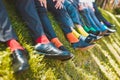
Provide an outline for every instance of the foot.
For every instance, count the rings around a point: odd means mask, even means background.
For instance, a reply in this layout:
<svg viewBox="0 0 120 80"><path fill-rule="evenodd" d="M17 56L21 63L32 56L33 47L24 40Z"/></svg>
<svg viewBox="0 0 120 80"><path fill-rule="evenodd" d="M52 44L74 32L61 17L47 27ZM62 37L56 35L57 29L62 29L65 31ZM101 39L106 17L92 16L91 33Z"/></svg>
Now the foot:
<svg viewBox="0 0 120 80"><path fill-rule="evenodd" d="M67 60L72 58L73 56L73 54L67 51L63 51L58 49L51 43L45 44L40 44L40 43L36 45L35 48L36 51L41 52L40 54L44 54L46 56L44 57L50 58L62 60Z"/></svg>
<svg viewBox="0 0 120 80"><path fill-rule="evenodd" d="M96 45L95 44L91 44L87 43L81 39L79 39L79 42L73 43L72 42L72 47L75 49L81 49L79 50L84 51L92 48Z"/></svg>
<svg viewBox="0 0 120 80"><path fill-rule="evenodd" d="M117 31L109 28L107 29L107 33L113 33Z"/></svg>
<svg viewBox="0 0 120 80"><path fill-rule="evenodd" d="M11 56L12 56L13 59L12 64L14 72L21 72L26 70L30 67L29 66L27 58L28 54L27 56L28 53L24 50L20 50L18 49L14 51Z"/></svg>
<svg viewBox="0 0 120 80"><path fill-rule="evenodd" d="M104 36L97 36L93 34L89 34L89 38L90 37L94 38L94 41L96 41L102 38Z"/></svg>
<svg viewBox="0 0 120 80"><path fill-rule="evenodd" d="M93 34L97 36L101 36L102 34L102 32L100 31L89 31L90 34Z"/></svg>

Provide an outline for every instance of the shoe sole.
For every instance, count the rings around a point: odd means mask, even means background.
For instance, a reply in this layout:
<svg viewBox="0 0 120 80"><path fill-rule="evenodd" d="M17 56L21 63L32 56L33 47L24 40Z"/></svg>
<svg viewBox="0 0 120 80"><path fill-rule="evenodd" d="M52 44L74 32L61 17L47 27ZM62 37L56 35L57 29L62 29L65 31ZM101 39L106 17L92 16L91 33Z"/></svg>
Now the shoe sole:
<svg viewBox="0 0 120 80"><path fill-rule="evenodd" d="M14 71L14 73L21 74L25 72L29 69L29 65L27 66L23 69L18 71Z"/></svg>
<svg viewBox="0 0 120 80"><path fill-rule="evenodd" d="M47 53L43 53L38 51L34 51L34 53L40 54L45 56L43 57L51 59L55 59L63 61L66 61L74 57L74 55L66 56L67 57L63 56L62 58L59 56L53 56L45 55ZM63 57L64 57L64 58L63 59Z"/></svg>
<svg viewBox="0 0 120 80"><path fill-rule="evenodd" d="M75 48L75 50L78 50L85 51L94 47L96 45L95 44L82 48Z"/></svg>

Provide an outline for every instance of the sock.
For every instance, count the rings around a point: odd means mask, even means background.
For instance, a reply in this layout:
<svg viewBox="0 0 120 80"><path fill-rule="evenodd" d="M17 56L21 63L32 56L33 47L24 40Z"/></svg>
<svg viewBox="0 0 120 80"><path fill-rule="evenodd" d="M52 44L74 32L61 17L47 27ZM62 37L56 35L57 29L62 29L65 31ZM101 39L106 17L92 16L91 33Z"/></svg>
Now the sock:
<svg viewBox="0 0 120 80"><path fill-rule="evenodd" d="M96 30L92 27L90 27L90 30L94 32L96 32Z"/></svg>
<svg viewBox="0 0 120 80"><path fill-rule="evenodd" d="M7 41L7 44L10 48L11 52L12 52L17 49L24 50L24 48L14 39L10 39L12 40Z"/></svg>
<svg viewBox="0 0 120 80"><path fill-rule="evenodd" d="M59 40L58 38L54 38L51 40L52 44L53 42L58 49L60 46L64 46L63 45Z"/></svg>
<svg viewBox="0 0 120 80"><path fill-rule="evenodd" d="M84 30L87 32L91 31L90 30L87 26L83 26Z"/></svg>
<svg viewBox="0 0 120 80"><path fill-rule="evenodd" d="M75 43L79 41L77 37L75 36L73 36L75 35L71 32L66 35L66 36L70 43Z"/></svg>
<svg viewBox="0 0 120 80"><path fill-rule="evenodd" d="M87 37L89 34L81 27L77 27L78 32L82 34L82 35Z"/></svg>
<svg viewBox="0 0 120 80"><path fill-rule="evenodd" d="M73 29L72 32L78 39L80 36L80 35L77 31Z"/></svg>
<svg viewBox="0 0 120 80"><path fill-rule="evenodd" d="M41 36L36 39L36 43L46 44L50 43L50 42L46 36L47 35L43 35Z"/></svg>

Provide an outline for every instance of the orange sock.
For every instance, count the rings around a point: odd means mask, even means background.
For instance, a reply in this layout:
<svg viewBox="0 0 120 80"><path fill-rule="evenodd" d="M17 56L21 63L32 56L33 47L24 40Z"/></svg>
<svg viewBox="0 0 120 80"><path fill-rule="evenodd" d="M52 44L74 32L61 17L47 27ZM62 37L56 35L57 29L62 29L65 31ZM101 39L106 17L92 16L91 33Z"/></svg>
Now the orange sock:
<svg viewBox="0 0 120 80"><path fill-rule="evenodd" d="M63 45L59 40L58 38L54 38L50 41L53 43L54 43L57 48L58 48Z"/></svg>
<svg viewBox="0 0 120 80"><path fill-rule="evenodd" d="M76 38L72 32L70 33L69 33L66 35L68 40L69 40L70 43L75 43L79 41L77 37Z"/></svg>
<svg viewBox="0 0 120 80"><path fill-rule="evenodd" d="M50 42L46 36L47 35L43 35L41 36L36 39L36 43L38 43L45 44L50 43Z"/></svg>

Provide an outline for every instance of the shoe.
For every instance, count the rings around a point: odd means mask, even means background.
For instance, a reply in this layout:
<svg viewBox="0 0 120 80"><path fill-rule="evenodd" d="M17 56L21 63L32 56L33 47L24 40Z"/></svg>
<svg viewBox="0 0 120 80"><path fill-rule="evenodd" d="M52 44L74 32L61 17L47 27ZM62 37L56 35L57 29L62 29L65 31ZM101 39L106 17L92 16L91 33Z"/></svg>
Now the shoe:
<svg viewBox="0 0 120 80"><path fill-rule="evenodd" d="M12 62L12 66L15 73L17 72L21 72L26 70L30 67L29 66L27 58L28 54L27 56L28 53L24 50L20 50L18 49L14 51L11 55L12 59L13 58Z"/></svg>
<svg viewBox="0 0 120 80"><path fill-rule="evenodd" d="M86 42L88 43L92 43L94 40L94 38L90 36L88 36L86 37L81 35L79 39L81 39Z"/></svg>
<svg viewBox="0 0 120 80"><path fill-rule="evenodd" d="M104 35L104 36L108 36L112 33L107 33L105 34Z"/></svg>
<svg viewBox="0 0 120 80"><path fill-rule="evenodd" d="M84 40L80 39L79 38L79 42L73 43L72 42L72 47L75 49L81 49L79 50L84 51L92 48L96 45L94 44L90 44L85 42Z"/></svg>
<svg viewBox="0 0 120 80"><path fill-rule="evenodd" d="M117 31L109 28L107 29L107 33L113 33Z"/></svg>
<svg viewBox="0 0 120 80"><path fill-rule="evenodd" d="M61 46L57 49L64 51L68 51L64 46Z"/></svg>
<svg viewBox="0 0 120 80"><path fill-rule="evenodd" d="M88 33L93 34L97 36L101 36L102 34L102 32L100 31L91 31Z"/></svg>
<svg viewBox="0 0 120 80"><path fill-rule="evenodd" d="M105 35L108 31L109 30L105 30L105 32L104 30L100 36L104 36L104 33Z"/></svg>
<svg viewBox="0 0 120 80"><path fill-rule="evenodd" d="M52 43L44 44L39 43L35 46L35 50L41 53L38 54L43 54L46 56L44 57L51 58L61 60L67 60L72 58L73 56L73 54L67 51L63 51L56 48Z"/></svg>
<svg viewBox="0 0 120 80"><path fill-rule="evenodd" d="M90 37L94 38L94 41L96 41L102 38L104 36L97 36L93 34L89 34L89 38Z"/></svg>

